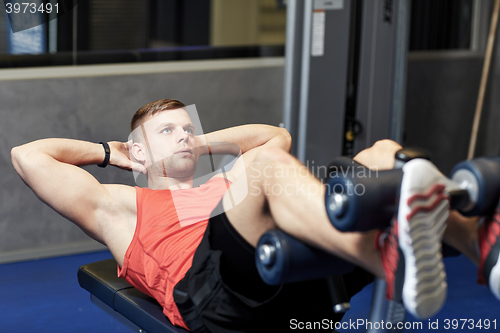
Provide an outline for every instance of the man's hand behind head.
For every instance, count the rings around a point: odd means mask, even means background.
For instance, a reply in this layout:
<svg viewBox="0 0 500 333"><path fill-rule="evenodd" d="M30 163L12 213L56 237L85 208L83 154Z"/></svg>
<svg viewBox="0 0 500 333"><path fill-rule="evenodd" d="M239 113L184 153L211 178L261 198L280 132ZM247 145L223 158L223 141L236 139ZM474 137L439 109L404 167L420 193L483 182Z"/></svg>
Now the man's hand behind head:
<svg viewBox="0 0 500 333"><path fill-rule="evenodd" d="M110 156L110 160L109 164L113 165L122 169L130 171L136 171L141 173L148 174L145 166L134 159L130 153L130 150L133 144L131 140L127 142L122 142L114 141L108 142L111 151Z"/></svg>

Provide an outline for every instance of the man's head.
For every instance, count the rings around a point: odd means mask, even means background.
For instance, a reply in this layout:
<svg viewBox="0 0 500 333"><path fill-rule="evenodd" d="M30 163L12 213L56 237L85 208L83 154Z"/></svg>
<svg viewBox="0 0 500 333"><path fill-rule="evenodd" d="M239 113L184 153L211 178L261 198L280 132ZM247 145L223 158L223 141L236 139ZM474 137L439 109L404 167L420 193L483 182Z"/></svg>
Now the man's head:
<svg viewBox="0 0 500 333"><path fill-rule="evenodd" d="M134 114L131 124L133 144L132 149L132 154L135 159L146 166L150 177L165 177L181 179L192 177L196 169L196 165L199 155L195 142L194 127L183 103L179 101L170 99L165 99L152 102L142 107Z"/></svg>
<svg viewBox="0 0 500 333"><path fill-rule="evenodd" d="M134 115L131 121L131 131L133 132L137 127L141 125L146 117L150 117L154 116L158 112L177 109L185 107L183 103L177 100L171 99L161 99L163 100L154 101L147 104L140 108Z"/></svg>

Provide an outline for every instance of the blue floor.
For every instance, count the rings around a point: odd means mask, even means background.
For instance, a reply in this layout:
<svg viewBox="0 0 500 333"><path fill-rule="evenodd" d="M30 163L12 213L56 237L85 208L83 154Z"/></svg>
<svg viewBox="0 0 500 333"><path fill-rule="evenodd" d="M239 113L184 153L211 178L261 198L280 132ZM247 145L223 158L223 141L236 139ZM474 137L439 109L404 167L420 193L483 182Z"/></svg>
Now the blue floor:
<svg viewBox="0 0 500 333"><path fill-rule="evenodd" d="M444 261L446 267L448 287L448 293L447 300L442 310L435 316L427 320L422 321L415 318L408 314L406 318L408 325L413 325L414 329L408 329L404 332L484 332L495 332L500 331L500 304L485 286L481 286L476 283L477 277L477 267L472 264L465 256L450 258L445 258ZM348 311L344 317L344 321L349 324L359 319L367 320L369 316L369 311L372 292L372 285L370 285L352 299L351 305L353 310ZM482 328L476 327L480 319L483 324L485 319L489 319L490 323L490 327L487 331L484 326ZM362 332L365 330L353 330L354 325L345 330L340 329L339 332ZM428 327L431 322L433 327L438 325L436 330ZM463 319L471 320L462 327L464 323ZM496 320L496 330L493 326L493 320ZM474 320L474 326L468 327Z"/></svg>
<svg viewBox="0 0 500 333"><path fill-rule="evenodd" d="M70 256L10 264L0 265L0 333L45 332L131 332L129 329L102 311L90 302L89 293L79 287L76 272L81 265L100 260L111 258L111 254L107 252Z"/></svg>
<svg viewBox="0 0 500 333"><path fill-rule="evenodd" d="M39 332L131 332L129 329L102 311L90 302L89 294L79 286L76 275L78 268L84 264L110 258L110 252L100 252L90 254L78 255L4 265L0 265L0 333ZM456 258L448 258L444 260L447 268L449 290L446 304L439 314L429 320L424 320L421 327L407 330L405 332L489 332L500 331L500 304L485 287L476 285L476 269L464 256ZM345 323L368 318L371 296L371 286L368 286L352 300L352 308L344 318ZM497 329L476 329L461 328L460 319L473 319L476 325L479 319L489 319L491 323L496 319ZM435 323L437 319L439 325L438 329L429 329L429 322ZM344 330L340 328L340 332L361 332L365 330L356 330L351 328ZM407 322L413 324L419 321L408 315ZM452 329L453 319L458 320L458 329ZM450 329L446 330L446 320L450 320Z"/></svg>

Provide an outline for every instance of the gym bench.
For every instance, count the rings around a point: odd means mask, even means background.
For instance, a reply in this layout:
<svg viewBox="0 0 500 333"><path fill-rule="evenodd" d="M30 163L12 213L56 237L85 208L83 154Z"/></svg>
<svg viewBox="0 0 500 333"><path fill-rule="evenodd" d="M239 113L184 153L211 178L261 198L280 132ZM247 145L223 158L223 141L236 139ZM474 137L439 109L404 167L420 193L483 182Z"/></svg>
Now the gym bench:
<svg viewBox="0 0 500 333"><path fill-rule="evenodd" d="M186 333L187 330L174 326L163 313L162 307L158 304L156 300L144 294L132 286L127 282L117 276L117 262L113 259L109 259L84 265L79 268L77 275L80 286L90 292L91 301L100 308L136 332L147 333L169 332L176 333Z"/></svg>

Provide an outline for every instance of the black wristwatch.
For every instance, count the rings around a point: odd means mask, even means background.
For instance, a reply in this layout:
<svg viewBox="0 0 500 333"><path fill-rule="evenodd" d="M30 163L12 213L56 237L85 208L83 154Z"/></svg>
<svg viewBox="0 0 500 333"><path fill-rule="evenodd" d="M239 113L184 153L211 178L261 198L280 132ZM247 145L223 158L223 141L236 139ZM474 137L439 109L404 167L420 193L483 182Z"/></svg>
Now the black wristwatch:
<svg viewBox="0 0 500 333"><path fill-rule="evenodd" d="M99 167L104 168L109 164L110 156L110 148L107 142L100 142L100 144L102 144L104 148L105 153L105 157L103 162L102 163L97 165Z"/></svg>

